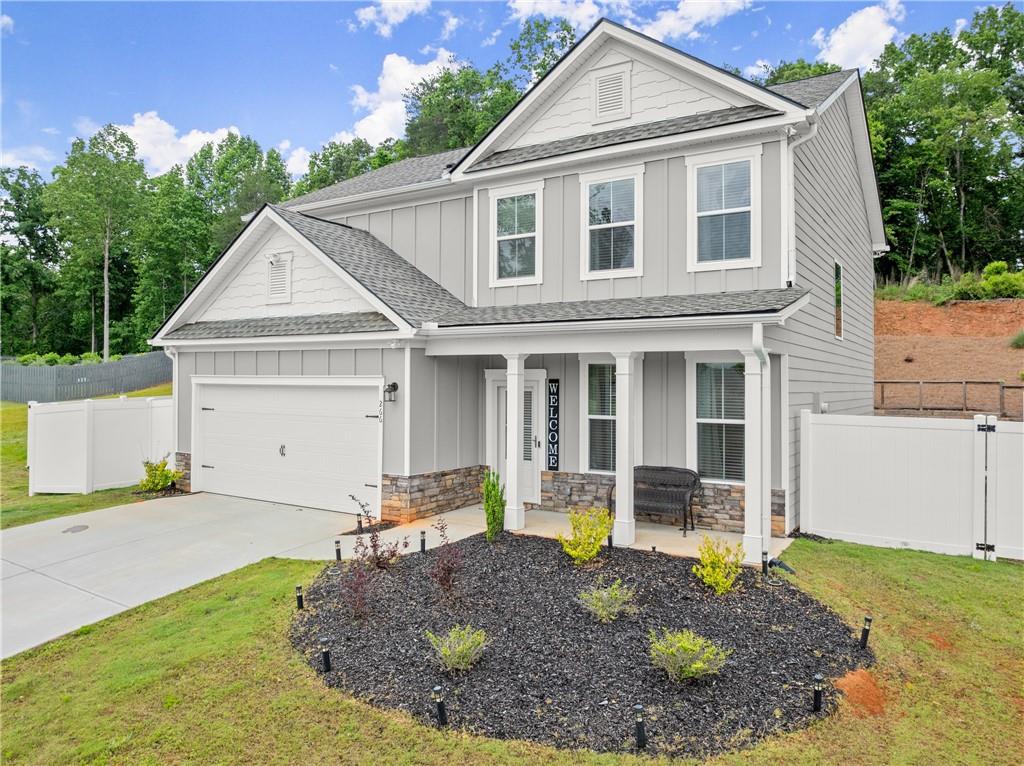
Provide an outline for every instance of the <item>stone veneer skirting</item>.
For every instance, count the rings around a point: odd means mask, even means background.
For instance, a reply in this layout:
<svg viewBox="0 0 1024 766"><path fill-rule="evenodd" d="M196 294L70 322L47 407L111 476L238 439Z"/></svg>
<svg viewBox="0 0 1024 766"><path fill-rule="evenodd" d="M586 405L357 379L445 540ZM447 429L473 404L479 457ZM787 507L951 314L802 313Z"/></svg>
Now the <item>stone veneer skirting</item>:
<svg viewBox="0 0 1024 766"><path fill-rule="evenodd" d="M175 469L183 472L183 477L176 482L176 487L185 492L191 492L191 486L190 482L191 474L191 457L190 453L184 452L176 452L174 460L175 464Z"/></svg>
<svg viewBox="0 0 1024 766"><path fill-rule="evenodd" d="M381 508L383 520L402 523L477 504L482 503L482 485L487 467L479 465L470 467L407 476L386 474L382 478Z"/></svg>
<svg viewBox="0 0 1024 766"><path fill-rule="evenodd" d="M541 499L540 508L562 512L593 507L607 507L609 490L616 483L612 475L543 471L541 475ZM695 498L693 507L695 527L705 529L743 534L744 529L744 487L740 485L720 484L703 484L701 495ZM785 492L774 488L771 493L771 523L773 536L781 537L785 535ZM651 517L638 512L635 519L656 522L663 521L662 517Z"/></svg>

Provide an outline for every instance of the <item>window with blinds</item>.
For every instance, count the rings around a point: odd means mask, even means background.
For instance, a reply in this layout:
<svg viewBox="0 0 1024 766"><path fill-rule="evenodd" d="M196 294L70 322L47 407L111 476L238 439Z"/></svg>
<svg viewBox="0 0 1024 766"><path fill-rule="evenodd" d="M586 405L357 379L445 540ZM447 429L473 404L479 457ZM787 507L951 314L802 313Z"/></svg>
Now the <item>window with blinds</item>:
<svg viewBox="0 0 1024 766"><path fill-rule="evenodd" d="M635 239L636 217L635 190L636 184L634 177L588 184L588 225L589 271L605 271L634 268L635 263Z"/></svg>
<svg viewBox="0 0 1024 766"><path fill-rule="evenodd" d="M497 279L509 279L536 276L537 194L522 194L517 196L500 197L495 200L496 209L495 213L497 246Z"/></svg>
<svg viewBox="0 0 1024 766"><path fill-rule="evenodd" d="M839 262L834 262L834 332L837 339L843 339L843 313L842 280L843 275L842 266Z"/></svg>
<svg viewBox="0 0 1024 766"><path fill-rule="evenodd" d="M533 454L534 428L534 408L533 391L527 388L524 392L523 425L522 459L527 462L532 462Z"/></svg>
<svg viewBox="0 0 1024 766"><path fill-rule="evenodd" d="M696 412L698 472L702 478L727 481L744 481L745 396L744 367L742 363L697 363L696 368Z"/></svg>
<svg viewBox="0 0 1024 766"><path fill-rule="evenodd" d="M615 364L588 364L588 469L592 471L615 472Z"/></svg>
<svg viewBox="0 0 1024 766"><path fill-rule="evenodd" d="M697 263L750 259L751 255L751 160L743 160L734 162L698 167L697 175Z"/></svg>

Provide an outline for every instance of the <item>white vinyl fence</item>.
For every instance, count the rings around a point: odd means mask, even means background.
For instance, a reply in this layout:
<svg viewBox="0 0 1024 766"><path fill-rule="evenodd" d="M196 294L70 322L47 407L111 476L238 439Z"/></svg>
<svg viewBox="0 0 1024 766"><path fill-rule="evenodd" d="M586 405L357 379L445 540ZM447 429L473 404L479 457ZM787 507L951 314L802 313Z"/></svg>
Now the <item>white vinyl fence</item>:
<svg viewBox="0 0 1024 766"><path fill-rule="evenodd" d="M997 557L1024 559L1024 423L997 420L994 416L978 415L972 420L959 419L852 416L804 413L801 424L800 513L803 532L875 546L906 548L992 559Z"/></svg>
<svg viewBox="0 0 1024 766"><path fill-rule="evenodd" d="M173 451L172 397L144 398L121 397L116 399L86 400L49 403L29 402L28 425L29 494L46 493L90 493L96 490L129 486L138 483L144 475L143 460L160 460Z"/></svg>

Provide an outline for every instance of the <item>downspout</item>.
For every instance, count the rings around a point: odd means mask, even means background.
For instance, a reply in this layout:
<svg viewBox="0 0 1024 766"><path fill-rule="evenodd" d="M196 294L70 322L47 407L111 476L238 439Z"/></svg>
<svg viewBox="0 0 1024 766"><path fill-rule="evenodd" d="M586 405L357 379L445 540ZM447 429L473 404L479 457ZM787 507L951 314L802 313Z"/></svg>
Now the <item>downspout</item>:
<svg viewBox="0 0 1024 766"><path fill-rule="evenodd" d="M178 415L178 404L179 400L178 393L178 369L177 350L173 347L165 346L163 350L166 356L171 359L172 365L172 418L173 422L172 426L173 436L172 442L174 454L171 457L171 463L176 466L176 460L178 451L178 432L179 428Z"/></svg>
<svg viewBox="0 0 1024 766"><path fill-rule="evenodd" d="M760 519L762 548L762 562L770 558L769 545L771 537L771 377L770 358L764 345L763 323L753 323L752 328L752 349L761 364L761 434L760 466L761 515Z"/></svg>
<svg viewBox="0 0 1024 766"><path fill-rule="evenodd" d="M808 132L789 141L786 150L788 157L788 175L786 195L787 208L786 213L787 218L786 227L788 234L787 257L787 285L796 284L795 209L795 149L816 136L818 132L819 115L816 111L808 114L806 120L810 127Z"/></svg>

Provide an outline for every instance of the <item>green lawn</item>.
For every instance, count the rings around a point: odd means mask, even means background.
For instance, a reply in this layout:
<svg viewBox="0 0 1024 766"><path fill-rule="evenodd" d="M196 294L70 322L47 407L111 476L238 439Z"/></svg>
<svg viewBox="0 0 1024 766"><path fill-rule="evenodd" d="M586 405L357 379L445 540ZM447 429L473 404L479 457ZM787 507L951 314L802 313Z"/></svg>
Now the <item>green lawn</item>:
<svg viewBox="0 0 1024 766"><path fill-rule="evenodd" d="M67 515L139 501L130 488L106 490L86 495L44 495L28 496L28 472L26 468L27 440L27 405L21 403L1 402L0 407L0 529ZM131 397L166 396L171 394L171 383L129 393Z"/></svg>
<svg viewBox="0 0 1024 766"><path fill-rule="evenodd" d="M7 661L3 667L3 759L6 764L137 763L337 764L636 763L635 758L555 751L527 744L445 733L415 723L405 715L378 710L327 688L291 649L285 634L293 611L293 584L310 581L322 564L281 560L268 560L115 617ZM1024 748L1021 692L1024 567L1009 563L988 564L962 558L797 540L784 557L798 570L796 581L856 626L865 612L875 616L872 644L879 657L873 672L885 698L885 710L875 716L844 700L837 714L803 731L772 738L754 749L714 759L714 763L742 764L1018 763Z"/></svg>

